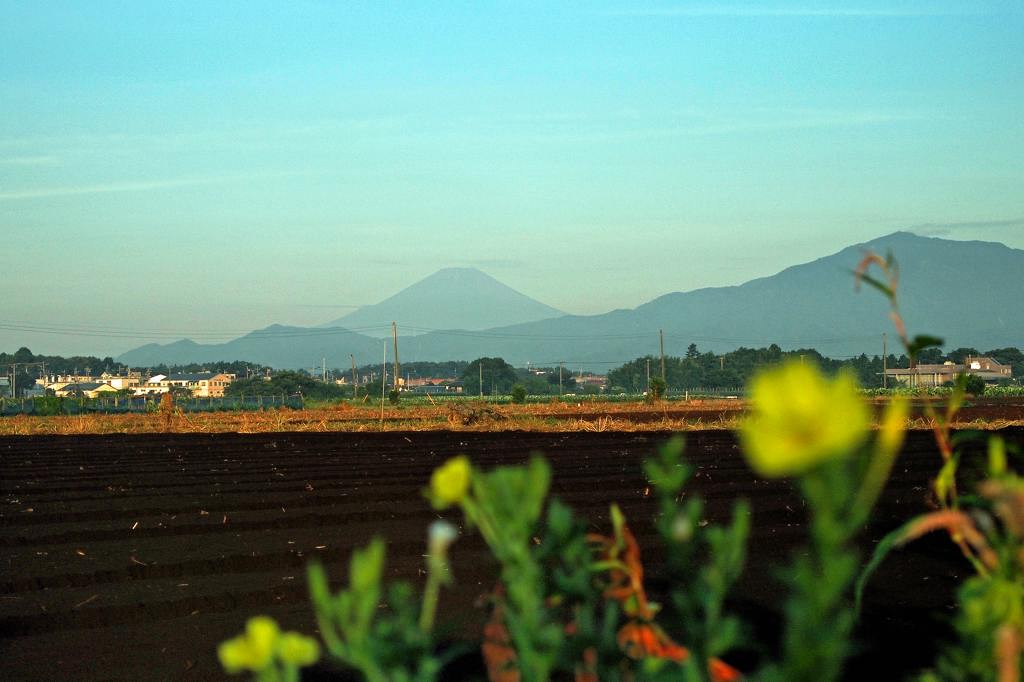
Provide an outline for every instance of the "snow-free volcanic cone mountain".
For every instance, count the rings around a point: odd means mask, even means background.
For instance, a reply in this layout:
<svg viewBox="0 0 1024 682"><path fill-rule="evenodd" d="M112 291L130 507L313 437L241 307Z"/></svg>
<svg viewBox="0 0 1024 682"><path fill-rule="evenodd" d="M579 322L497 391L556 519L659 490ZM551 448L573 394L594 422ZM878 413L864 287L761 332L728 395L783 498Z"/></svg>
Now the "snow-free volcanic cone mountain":
<svg viewBox="0 0 1024 682"><path fill-rule="evenodd" d="M390 333L390 323L396 320L405 334L438 329L479 330L541 320L560 316L564 313L522 294L475 268L447 268L438 271L377 304L367 306L321 326L326 327L340 327L374 336L385 336Z"/></svg>

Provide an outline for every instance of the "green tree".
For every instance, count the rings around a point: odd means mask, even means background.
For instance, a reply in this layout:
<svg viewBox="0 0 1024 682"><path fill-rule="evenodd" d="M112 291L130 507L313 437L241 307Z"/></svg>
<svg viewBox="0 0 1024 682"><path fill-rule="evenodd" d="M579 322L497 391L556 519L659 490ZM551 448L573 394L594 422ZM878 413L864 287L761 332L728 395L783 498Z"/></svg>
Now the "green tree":
<svg viewBox="0 0 1024 682"><path fill-rule="evenodd" d="M926 348L920 352L917 358L917 362L919 365L924 364L940 364L945 361L945 356L940 348Z"/></svg>
<svg viewBox="0 0 1024 682"><path fill-rule="evenodd" d="M982 354L977 349L968 347L961 347L953 350L948 353L947 356L949 360L957 364L963 364L967 357L970 356L976 357Z"/></svg>
<svg viewBox="0 0 1024 682"><path fill-rule="evenodd" d="M1024 354L1017 347L1006 347L1008 348L993 349L986 352L985 355L992 358L1001 363L1012 367L1012 377L1020 377L1024 376Z"/></svg>
<svg viewBox="0 0 1024 682"><path fill-rule="evenodd" d="M965 385L965 392L970 395L979 396L985 392L986 385L983 379L977 375L969 374L967 377Z"/></svg>
<svg viewBox="0 0 1024 682"><path fill-rule="evenodd" d="M610 386L620 387L630 393L638 394L648 390L646 374L648 361L653 364L657 361L651 356L644 356L636 359L610 371L608 375L608 382ZM666 358L667 364L671 364L672 358Z"/></svg>
<svg viewBox="0 0 1024 682"><path fill-rule="evenodd" d="M513 402L517 404L521 404L525 403L527 395L526 387L520 383L515 383L511 389L511 397Z"/></svg>
<svg viewBox="0 0 1024 682"><path fill-rule="evenodd" d="M574 377L567 371L563 368L550 368L546 374L546 378L549 385L549 393L558 395L559 391L565 393L570 393L575 391L576 381Z"/></svg>
<svg viewBox="0 0 1024 682"><path fill-rule="evenodd" d="M491 358L485 357L471 361L460 377L463 382L465 394L471 396L481 394L481 375L483 382L483 395L507 395L518 379L515 369L501 358Z"/></svg>
<svg viewBox="0 0 1024 682"><path fill-rule="evenodd" d="M543 376L538 376L530 372L523 370L518 370L518 383L523 385L528 395L546 395L551 393L550 385Z"/></svg>
<svg viewBox="0 0 1024 682"><path fill-rule="evenodd" d="M334 384L326 384L303 373L290 371L283 371L275 374L268 380L261 377L234 381L226 387L225 394L235 396L250 395L275 396L301 394L303 397L320 400L341 398L351 394L351 390Z"/></svg>

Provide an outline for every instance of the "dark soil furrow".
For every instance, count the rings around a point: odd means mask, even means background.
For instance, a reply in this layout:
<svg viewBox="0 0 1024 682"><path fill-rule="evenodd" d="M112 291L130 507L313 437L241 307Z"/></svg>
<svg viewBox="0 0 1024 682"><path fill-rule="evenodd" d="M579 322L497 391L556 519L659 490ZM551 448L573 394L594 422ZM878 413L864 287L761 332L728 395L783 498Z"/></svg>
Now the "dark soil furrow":
<svg viewBox="0 0 1024 682"><path fill-rule="evenodd" d="M240 630L248 616L263 612L293 623L300 611L310 624L303 575L309 558L321 558L339 581L351 551L379 533L388 539L388 576L421 581L426 527L437 516L420 494L435 467L453 454L466 453L480 467L524 462L532 451L544 451L554 470L552 493L566 500L598 532L608 532L608 504L618 501L639 538L655 599L667 587L659 581L659 544L651 528L656 506L640 466L669 433L388 432L366 433L180 434L10 437L0 439L0 648L0 671L6 679L105 679L133 671L151 678L218 677L215 643ZM687 434L686 457L696 469L687 494L705 496L705 520L728 521L735 499L747 497L754 508L749 565L736 590L736 603L763 633L777 629L781 590L774 568L799 549L804 537L805 510L789 482L757 480L747 468L730 432L700 431ZM951 605L958 580L970 570L938 533L897 553L881 568L866 593L863 654L851 663L852 679L886 678L870 660L887 661L906 649L923 662L934 653L935 622L916 622ZM861 544L865 555L885 532L928 507L929 481L941 463L928 432L911 434ZM493 586L495 570L476 535L460 539L452 550L458 590L442 598L442 619L480 619L472 600ZM85 655L102 650L104 657L88 666L55 650ZM1024 429L1003 431L1010 441L1024 444ZM974 445L963 462L984 462Z"/></svg>
<svg viewBox="0 0 1024 682"><path fill-rule="evenodd" d="M56 632L71 632L77 630L129 624L147 625L155 621L184 616L197 612L204 613L228 612L246 609L259 609L269 603L277 604L298 602L308 600L307 590L304 585L291 584L264 590L241 592L227 592L216 595L192 597L166 601L152 601L141 604L130 604L66 612L0 617L0 630L10 637L20 637Z"/></svg>

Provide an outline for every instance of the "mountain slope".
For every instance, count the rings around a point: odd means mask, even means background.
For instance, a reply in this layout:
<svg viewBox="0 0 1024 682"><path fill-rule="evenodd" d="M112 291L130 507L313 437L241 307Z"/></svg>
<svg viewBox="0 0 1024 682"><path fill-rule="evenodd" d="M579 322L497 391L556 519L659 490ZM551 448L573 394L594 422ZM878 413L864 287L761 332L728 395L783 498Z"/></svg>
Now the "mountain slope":
<svg viewBox="0 0 1024 682"><path fill-rule="evenodd" d="M528 322L561 316L563 313L520 293L477 269L471 268L447 268L438 271L379 303L362 308L322 326L329 327L343 327L382 337L389 335L391 322L396 320L406 333L434 329L454 329L477 330Z"/></svg>
<svg viewBox="0 0 1024 682"><path fill-rule="evenodd" d="M439 333L420 338L417 349L428 357L444 348L451 357L500 355L514 364L564 362L595 369L658 351L658 329L664 330L666 353L680 356L691 342L703 350L726 351L742 346L764 346L775 342L786 349L813 347L832 357L882 353L882 333L889 333L889 350L900 353L883 296L870 288L855 294L852 271L868 248L882 254L892 250L901 266L900 305L911 334L932 333L945 338L947 348L970 346L982 349L1024 344L1024 251L989 242L963 242L924 237L898 232L742 285L667 294L637 308L584 317L571 316L491 330L477 338Z"/></svg>
<svg viewBox="0 0 1024 682"><path fill-rule="evenodd" d="M945 338L947 349L964 346L986 349L1024 344L1024 251L993 242L952 241L898 232L738 286L711 288L667 294L636 308L591 316L568 315L477 331L482 325L462 318L462 331L437 331L410 337L403 329L414 325L395 308L388 310L387 322L398 320L402 360L441 360L499 356L516 365L554 365L563 360L569 369L605 370L642 355L659 353L659 330L664 330L666 354L681 355L692 342L702 350L723 351L777 343L785 349L812 347L832 357L882 353L882 333L888 333L890 352L900 353L884 297L869 288L855 294L852 271L868 248L882 254L892 250L901 266L900 305L911 334L928 333ZM286 332L258 332L220 346L201 346L188 342L138 349L118 358L136 365L155 364L158 360L138 362L133 354L146 350L145 357L171 361L161 353L174 353L174 362L244 359L285 367L311 366L322 355L334 366L345 366L348 353L374 358L382 353L381 342L347 330L280 328ZM423 320L424 310L408 310L409 319ZM439 329L438 324L421 324L427 328ZM420 301L429 313L429 299Z"/></svg>
<svg viewBox="0 0 1024 682"><path fill-rule="evenodd" d="M383 341L338 328L308 328L273 325L225 343L215 344L199 344L187 339L164 345L148 344L124 353L117 360L135 367L151 367L162 363L181 364L239 360L263 364L278 368L318 367L324 357L329 367L349 367L350 361L349 354L353 354L360 365L383 360Z"/></svg>

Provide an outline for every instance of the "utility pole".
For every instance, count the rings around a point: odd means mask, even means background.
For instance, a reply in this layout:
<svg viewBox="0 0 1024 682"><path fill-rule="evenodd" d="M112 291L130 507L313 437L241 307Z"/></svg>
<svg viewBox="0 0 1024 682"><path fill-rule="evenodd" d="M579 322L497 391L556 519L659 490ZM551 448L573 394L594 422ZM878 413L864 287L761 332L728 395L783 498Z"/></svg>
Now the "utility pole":
<svg viewBox="0 0 1024 682"><path fill-rule="evenodd" d="M386 385L386 377L387 363L386 359L387 353L387 345L385 341L383 345L384 353L382 367L382 380L381 405L380 428L383 432L384 412L385 391Z"/></svg>
<svg viewBox="0 0 1024 682"><path fill-rule="evenodd" d="M327 383L326 361L325 357L322 357L322 379L323 383Z"/></svg>
<svg viewBox="0 0 1024 682"><path fill-rule="evenodd" d="M646 391L649 392L650 388L650 360L649 356L646 360Z"/></svg>
<svg viewBox="0 0 1024 682"><path fill-rule="evenodd" d="M720 356L720 370L724 371L724 355L722 356Z"/></svg>
<svg viewBox="0 0 1024 682"><path fill-rule="evenodd" d="M887 388L887 333L883 332L883 354L882 358L883 362L883 373L882 377L883 389Z"/></svg>
<svg viewBox="0 0 1024 682"><path fill-rule="evenodd" d="M483 400L483 390L482 367L482 358L478 361L479 379L479 387L480 399Z"/></svg>
<svg viewBox="0 0 1024 682"><path fill-rule="evenodd" d="M659 330L660 348L661 374L661 379L663 383L666 383L666 371L665 362L664 343L663 330Z"/></svg>
<svg viewBox="0 0 1024 682"><path fill-rule="evenodd" d="M559 395L561 396L563 393L563 370L564 362L560 361L559 364Z"/></svg>
<svg viewBox="0 0 1024 682"><path fill-rule="evenodd" d="M393 329L394 349L394 354L395 358L394 363L394 389L398 391L399 387L400 368L398 351L397 328L396 322L393 321L392 325Z"/></svg>
<svg viewBox="0 0 1024 682"><path fill-rule="evenodd" d="M354 354L350 354L352 369L353 398L354 401L357 396L357 379L356 364L354 358Z"/></svg>
<svg viewBox="0 0 1024 682"><path fill-rule="evenodd" d="M17 384L17 368L20 366L26 370L31 367L41 367L44 375L45 375L45 363L39 362L23 362L21 363L13 363L6 365L8 368L8 375L10 380L11 394L12 399L16 396Z"/></svg>

